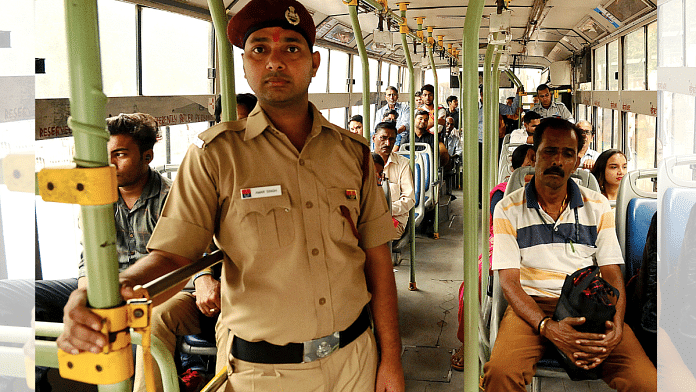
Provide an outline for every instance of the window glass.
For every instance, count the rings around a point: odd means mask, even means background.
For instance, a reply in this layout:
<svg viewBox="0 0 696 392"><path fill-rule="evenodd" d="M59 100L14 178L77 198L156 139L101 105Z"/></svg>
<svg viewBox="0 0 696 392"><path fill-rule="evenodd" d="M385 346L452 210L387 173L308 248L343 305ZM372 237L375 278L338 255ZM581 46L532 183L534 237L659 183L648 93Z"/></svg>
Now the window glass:
<svg viewBox="0 0 696 392"><path fill-rule="evenodd" d="M606 82L606 71L607 67L606 58L606 46L601 46L595 50L595 70L594 74L595 90L605 90L607 85Z"/></svg>
<svg viewBox="0 0 696 392"><path fill-rule="evenodd" d="M136 67L136 38L135 5L113 0L99 0L98 5L100 42L102 75L104 92L108 96L137 96Z"/></svg>
<svg viewBox="0 0 696 392"><path fill-rule="evenodd" d="M619 41L615 40L607 45L608 53L608 57L607 61L608 65L608 90L617 91L619 87L619 81L618 77L619 67Z"/></svg>
<svg viewBox="0 0 696 392"><path fill-rule="evenodd" d="M40 196L36 196L36 218L43 279L62 279L76 277L82 248L80 243L81 239L81 232L78 226L78 217L80 213L80 205L44 202ZM74 137L68 137L35 141L35 157L37 168L62 166L71 164L74 150ZM60 252L55 251L60 248Z"/></svg>
<svg viewBox="0 0 696 392"><path fill-rule="evenodd" d="M694 134L695 125L694 116L694 111L696 107L696 97L688 95L674 93L673 98L673 111L671 114L672 120L669 125L665 149L665 156L684 155L695 153Z"/></svg>
<svg viewBox="0 0 696 392"><path fill-rule="evenodd" d="M690 23L686 23L685 36L685 47L686 67L696 67L696 24L693 22L696 17L696 2L692 1L685 1L685 20L690 21Z"/></svg>
<svg viewBox="0 0 696 392"><path fill-rule="evenodd" d="M645 67L646 63L645 46L645 30L641 28L625 36L624 41L624 54L623 58L624 64L623 72L624 82L624 90L645 90Z"/></svg>
<svg viewBox="0 0 696 392"><path fill-rule="evenodd" d="M586 105L582 104L578 104L577 116L576 120L578 121L587 120L586 109L587 108Z"/></svg>
<svg viewBox="0 0 696 392"><path fill-rule="evenodd" d="M349 56L347 53L335 50L330 50L331 59L329 72L331 75L329 82L329 93L344 93L348 91L347 89L348 67ZM333 110L331 114L333 117Z"/></svg>
<svg viewBox="0 0 696 392"><path fill-rule="evenodd" d="M658 20L671 21L668 23L659 23L658 28L658 38L659 42L658 51L658 59L660 67L678 67L683 66L684 60L683 46L684 40L683 11L683 5L681 0L670 0L658 6Z"/></svg>
<svg viewBox="0 0 696 392"><path fill-rule="evenodd" d="M634 120L635 127L633 135L629 135L629 149L634 161L633 168L638 169L651 168L656 167L655 160L656 136L657 117L637 114Z"/></svg>
<svg viewBox="0 0 696 392"><path fill-rule="evenodd" d="M620 112L616 110L612 110L612 147L610 148L622 149L621 134L621 130L619 126L619 118Z"/></svg>
<svg viewBox="0 0 696 392"><path fill-rule="evenodd" d="M348 128L345 114L346 112L345 108L335 108L327 110L329 113L327 119L332 123L340 127Z"/></svg>
<svg viewBox="0 0 696 392"><path fill-rule="evenodd" d="M160 127L161 140L156 143L153 149L154 157L151 165L154 167L169 163L177 164L181 163L188 148L195 140L198 134L204 131L210 127L208 122L181 124L169 126L168 133L166 127ZM169 148L170 155L168 159L166 152Z"/></svg>
<svg viewBox="0 0 696 392"><path fill-rule="evenodd" d="M315 52L319 52L320 56L320 65L318 70L316 74L312 79L311 84L310 82L308 93L327 93L327 73L329 57L329 50L315 45L314 48Z"/></svg>
<svg viewBox="0 0 696 392"><path fill-rule="evenodd" d="M212 30L212 23L173 13L143 7L142 15L143 95L173 95L206 94L211 93L210 83L208 79L210 37Z"/></svg>
<svg viewBox="0 0 696 392"><path fill-rule="evenodd" d="M611 148L612 136L612 110L610 109L603 108L599 109L602 113L602 117L600 125L601 129L601 138L597 139L598 146L597 151L600 152Z"/></svg>
<svg viewBox="0 0 696 392"><path fill-rule="evenodd" d="M381 93L385 91L388 86L392 86L389 82L390 76L390 64L386 62L382 62L381 65L381 84L378 90L377 91ZM398 88L399 87L395 86L393 87L396 87L398 92Z"/></svg>
<svg viewBox="0 0 696 392"><path fill-rule="evenodd" d="M657 22L654 22L647 26L647 66L648 90L657 90Z"/></svg>
<svg viewBox="0 0 696 392"><path fill-rule="evenodd" d="M137 94L136 75L135 31L135 5L113 0L98 0L99 30L103 91L108 96L131 96ZM69 98L69 80L64 7L62 2L37 0L35 11L35 29L37 37L51 37L51 39L38 39L32 42L36 50L35 57L45 59L45 74L36 74L36 98Z"/></svg>
<svg viewBox="0 0 696 392"><path fill-rule="evenodd" d="M356 93L360 93L363 91L362 66L361 58L357 55L352 55L353 63L352 73L352 77L354 81L352 88L352 92Z"/></svg>
<svg viewBox="0 0 696 392"><path fill-rule="evenodd" d="M45 74L37 74L35 81L36 98L69 98L69 78L65 26L65 15L63 2L47 0L35 0L35 31L36 37L51 37L51 39L37 39L33 40L36 58L45 58Z"/></svg>
<svg viewBox="0 0 696 392"><path fill-rule="evenodd" d="M390 64L389 67L390 71L389 76L389 85L392 86L396 87L400 92L404 91L400 85L399 79L399 75L401 68L393 64Z"/></svg>
<svg viewBox="0 0 696 392"><path fill-rule="evenodd" d="M245 75L243 67L243 63L242 54L243 50L236 47L232 47L233 54L233 58L235 74L235 94L246 93L254 93L251 88L248 84Z"/></svg>

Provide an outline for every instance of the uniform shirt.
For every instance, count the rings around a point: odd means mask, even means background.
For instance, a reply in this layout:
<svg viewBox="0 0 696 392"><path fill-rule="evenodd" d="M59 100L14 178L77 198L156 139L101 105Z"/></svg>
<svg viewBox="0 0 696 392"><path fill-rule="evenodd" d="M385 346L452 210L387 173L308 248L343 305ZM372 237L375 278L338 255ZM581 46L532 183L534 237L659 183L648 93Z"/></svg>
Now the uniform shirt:
<svg viewBox="0 0 696 392"><path fill-rule="evenodd" d="M398 114L396 127L398 131L402 125L406 127L406 132L410 131L409 130L410 122L410 112L409 105L404 102L396 102L393 110L396 110ZM374 126L383 121L382 120L386 112L390 111L389 104L385 105L376 111ZM374 130L372 130L370 134L374 134Z"/></svg>
<svg viewBox="0 0 696 392"><path fill-rule="evenodd" d="M123 271L139 259L147 254L147 244L160 216L164 204L170 189L172 181L150 168L148 180L139 198L130 210L119 193L119 198L114 207L116 230L116 246L118 254L119 271ZM78 277L86 276L84 257L80 261L79 266Z"/></svg>
<svg viewBox="0 0 696 392"><path fill-rule="evenodd" d="M562 102L552 102L549 107L550 108L545 108L539 103L532 108L533 111L541 115L542 119L544 118L556 116L560 117L571 122L571 123L575 123L573 116Z"/></svg>
<svg viewBox="0 0 696 392"><path fill-rule="evenodd" d="M392 203L392 216L403 225L407 224L409 216L409 210L415 206L415 197L413 176L409 164L409 159L392 152L389 156L387 162L384 167L384 171L389 181L389 186Z"/></svg>
<svg viewBox="0 0 696 392"><path fill-rule="evenodd" d="M568 194L569 204L556 222L539 206L533 178L527 186L512 193L499 202L495 209L493 221L495 239L493 250L492 270L511 269L519 269L522 287L526 293L532 296L551 297L559 298L566 275L593 264L600 266L624 263L615 230L614 215L606 198L599 193L579 186L572 180L568 180ZM578 221L574 220L576 209Z"/></svg>
<svg viewBox="0 0 696 392"><path fill-rule="evenodd" d="M378 186L371 162L361 193L364 138L329 123L312 104L313 125L300 153L286 136L274 127L258 104L247 119L219 124L202 133L188 151L181 165L161 217L148 246L195 260L201 255L213 236L225 255L221 283L221 322L238 337L250 341L265 341L278 345L311 340L344 330L354 322L371 297L367 289L364 270L365 254L363 250L385 244L395 236L394 226L382 191ZM349 214L362 238L358 241L348 219L342 215L342 205Z"/></svg>

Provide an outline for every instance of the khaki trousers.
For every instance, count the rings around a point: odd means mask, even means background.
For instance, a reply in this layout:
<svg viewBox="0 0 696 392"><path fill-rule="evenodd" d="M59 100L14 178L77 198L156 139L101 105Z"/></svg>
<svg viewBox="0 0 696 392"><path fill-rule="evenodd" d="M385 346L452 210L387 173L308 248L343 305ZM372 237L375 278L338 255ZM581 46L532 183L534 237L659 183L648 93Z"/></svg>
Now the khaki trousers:
<svg viewBox="0 0 696 392"><path fill-rule="evenodd" d="M378 363L375 339L373 333L369 329L345 347L320 360L301 364L257 364L236 359L229 355L227 392L240 392L257 391L272 392L276 391L289 392L374 392L376 372ZM230 334L226 344L226 353L231 353L232 335Z"/></svg>
<svg viewBox="0 0 696 392"><path fill-rule="evenodd" d="M151 334L159 338L173 357L176 346L177 336L201 333L199 318L200 312L196 305L195 297L192 293L180 292L165 302L153 308L151 320ZM134 392L146 392L143 361L143 349L137 346L134 386ZM159 392L163 391L161 374L157 363L153 361L155 377L155 390ZM226 362L226 356L223 350L218 349L216 366L219 371ZM219 329L216 324L216 347L224 347L224 342L219 335Z"/></svg>
<svg viewBox="0 0 696 392"><path fill-rule="evenodd" d="M536 327L531 326L521 318L508 306L503 317L490 360L484 366L484 385L486 391L525 391L525 385L530 383L535 373L537 363L542 357L546 349L555 349L549 341L537 334ZM603 363L603 373L602 378L611 388L621 391L657 391L656 369L645 353L628 324L624 324L622 340ZM552 316L558 299L533 297L546 315Z"/></svg>

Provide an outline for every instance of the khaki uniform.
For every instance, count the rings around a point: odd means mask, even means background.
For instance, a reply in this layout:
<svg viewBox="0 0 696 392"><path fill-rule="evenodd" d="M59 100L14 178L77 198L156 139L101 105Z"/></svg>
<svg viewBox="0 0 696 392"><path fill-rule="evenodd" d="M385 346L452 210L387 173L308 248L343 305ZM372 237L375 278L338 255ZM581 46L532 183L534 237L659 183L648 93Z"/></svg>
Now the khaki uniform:
<svg viewBox="0 0 696 392"><path fill-rule="evenodd" d="M149 249L159 249L194 260L203 252L213 236L225 254L221 290L222 303L221 322L241 338L248 341L265 341L278 345L311 340L344 330L353 323L371 298L366 285L364 269L365 255L363 250L385 244L395 235L392 220L383 194L376 184L374 169L370 166L362 193L362 167L364 139L330 123L310 104L314 120L303 149L300 154L283 133L275 129L258 105L246 120L222 123L202 133L184 158L157 226L148 245ZM341 213L341 206L347 207L362 239L358 240L349 221Z"/></svg>

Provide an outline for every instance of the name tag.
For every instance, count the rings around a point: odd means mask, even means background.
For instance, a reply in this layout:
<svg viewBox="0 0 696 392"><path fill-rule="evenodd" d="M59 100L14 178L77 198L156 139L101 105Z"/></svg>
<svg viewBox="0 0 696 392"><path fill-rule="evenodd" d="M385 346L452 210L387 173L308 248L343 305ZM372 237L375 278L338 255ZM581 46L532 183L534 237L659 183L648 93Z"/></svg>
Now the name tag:
<svg viewBox="0 0 696 392"><path fill-rule="evenodd" d="M280 184L275 186L271 186L251 188L241 189L241 195L242 199L248 199L268 197L276 196L280 196L282 193Z"/></svg>

